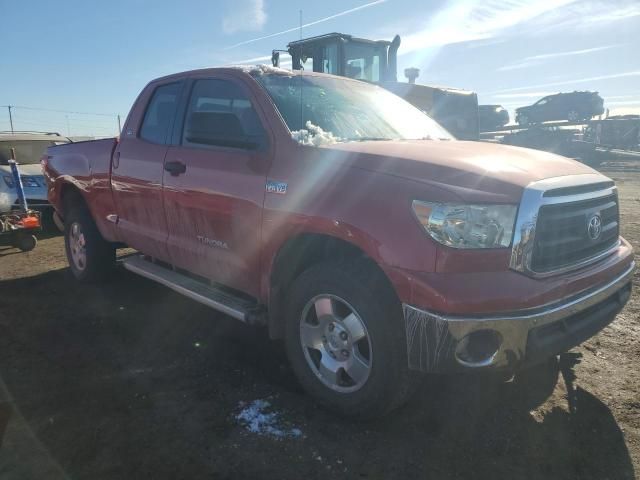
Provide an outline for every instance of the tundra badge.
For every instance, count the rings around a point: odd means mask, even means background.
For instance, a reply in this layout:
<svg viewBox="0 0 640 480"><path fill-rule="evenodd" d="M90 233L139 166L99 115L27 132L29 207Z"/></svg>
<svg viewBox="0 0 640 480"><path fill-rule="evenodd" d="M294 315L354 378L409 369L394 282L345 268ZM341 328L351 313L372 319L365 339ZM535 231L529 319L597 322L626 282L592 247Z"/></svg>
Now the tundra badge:
<svg viewBox="0 0 640 480"><path fill-rule="evenodd" d="M198 234L197 238L199 242L205 245L218 248L227 249L229 248L226 242L216 239L211 239L207 237Z"/></svg>
<svg viewBox="0 0 640 480"><path fill-rule="evenodd" d="M267 180L266 185L266 191L267 193L286 194L287 190L287 183L282 182L278 182L270 180Z"/></svg>

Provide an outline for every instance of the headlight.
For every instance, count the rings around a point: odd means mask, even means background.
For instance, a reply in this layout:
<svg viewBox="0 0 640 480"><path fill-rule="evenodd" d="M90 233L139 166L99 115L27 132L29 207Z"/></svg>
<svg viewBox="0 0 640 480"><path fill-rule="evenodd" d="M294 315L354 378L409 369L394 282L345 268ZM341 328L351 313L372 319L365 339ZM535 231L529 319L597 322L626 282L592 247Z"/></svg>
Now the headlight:
<svg viewBox="0 0 640 480"><path fill-rule="evenodd" d="M508 247L511 242L517 209L516 205L475 205L443 204L418 201L413 201L412 208L419 222L433 239L446 246L463 249L492 248L499 248Z"/></svg>
<svg viewBox="0 0 640 480"><path fill-rule="evenodd" d="M13 189L15 186L14 181L12 176L3 176L3 179L8 188Z"/></svg>

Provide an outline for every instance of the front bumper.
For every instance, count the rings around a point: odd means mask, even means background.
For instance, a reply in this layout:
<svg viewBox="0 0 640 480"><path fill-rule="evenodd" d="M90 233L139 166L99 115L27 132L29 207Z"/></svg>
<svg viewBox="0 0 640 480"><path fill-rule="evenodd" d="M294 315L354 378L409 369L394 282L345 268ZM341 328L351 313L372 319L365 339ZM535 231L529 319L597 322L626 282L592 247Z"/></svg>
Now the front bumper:
<svg viewBox="0 0 640 480"><path fill-rule="evenodd" d="M588 339L611 322L629 299L635 263L631 263L629 267L611 281L580 293L573 297L537 308L518 311L498 316L449 316L417 308L403 303L409 367L416 370L438 373L479 368L514 369L524 365L534 363L567 350ZM497 349L491 348L487 349L480 345L475 350L483 353L475 360L469 362L469 356L462 349L468 347L470 338L477 338L480 343L485 338L496 339Z"/></svg>

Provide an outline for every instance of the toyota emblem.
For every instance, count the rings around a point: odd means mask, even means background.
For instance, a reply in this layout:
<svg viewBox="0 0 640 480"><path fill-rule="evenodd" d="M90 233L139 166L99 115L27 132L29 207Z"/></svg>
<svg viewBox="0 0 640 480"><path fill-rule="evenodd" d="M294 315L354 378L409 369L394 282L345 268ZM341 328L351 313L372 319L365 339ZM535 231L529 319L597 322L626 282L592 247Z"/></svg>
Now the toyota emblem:
<svg viewBox="0 0 640 480"><path fill-rule="evenodd" d="M602 222L601 218L599 214L595 214L588 220L587 231L588 235L590 239L594 241L598 239L602 232Z"/></svg>

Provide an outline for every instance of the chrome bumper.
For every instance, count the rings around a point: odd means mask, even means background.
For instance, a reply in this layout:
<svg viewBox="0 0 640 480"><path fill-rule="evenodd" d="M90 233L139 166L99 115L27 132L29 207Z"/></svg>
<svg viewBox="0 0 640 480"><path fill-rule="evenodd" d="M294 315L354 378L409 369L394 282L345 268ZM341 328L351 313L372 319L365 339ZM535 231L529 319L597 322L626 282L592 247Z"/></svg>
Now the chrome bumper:
<svg viewBox="0 0 640 480"><path fill-rule="evenodd" d="M608 283L579 294L574 297L540 307L496 316L471 316L467 317L449 316L420 309L403 303L406 333L408 360L411 369L429 372L440 372L482 367L499 368L515 368L567 350L584 341L612 321L628 300L635 266L633 262L624 272ZM479 362L468 362L459 355L460 342L474 332L490 331L500 341L496 351Z"/></svg>

